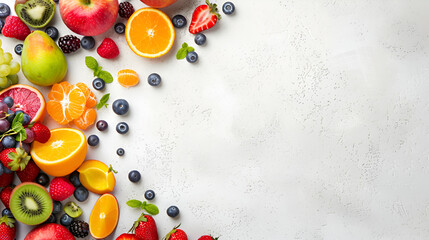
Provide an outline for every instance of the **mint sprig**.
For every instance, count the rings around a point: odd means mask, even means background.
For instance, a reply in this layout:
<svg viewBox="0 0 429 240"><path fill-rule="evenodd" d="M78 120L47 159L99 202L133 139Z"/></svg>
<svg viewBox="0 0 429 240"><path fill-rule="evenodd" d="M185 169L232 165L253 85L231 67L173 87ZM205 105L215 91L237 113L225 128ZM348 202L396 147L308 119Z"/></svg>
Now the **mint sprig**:
<svg viewBox="0 0 429 240"><path fill-rule="evenodd" d="M96 108L97 106L97 110L101 109L103 106L107 108L108 104L107 103L108 99L109 101L110 93L104 95L103 96L100 100L98 104L97 102Z"/></svg>
<svg viewBox="0 0 429 240"><path fill-rule="evenodd" d="M102 79L107 83L112 83L113 81L113 77L109 72L102 70L102 69L101 65L100 67L96 59L90 56L86 56L85 59L85 63L88 68L92 70L93 70L93 74L94 76Z"/></svg>
<svg viewBox="0 0 429 240"><path fill-rule="evenodd" d="M144 210L151 215L157 215L159 212L159 210L157 206L153 204L149 204L145 201L142 202L138 200L134 199L127 201L127 205L133 208L140 208L143 210Z"/></svg>
<svg viewBox="0 0 429 240"><path fill-rule="evenodd" d="M185 41L182 45L182 48L179 49L176 55L176 59L180 60L186 58L186 55L190 52L192 52L196 50L193 47L189 46L188 45Z"/></svg>

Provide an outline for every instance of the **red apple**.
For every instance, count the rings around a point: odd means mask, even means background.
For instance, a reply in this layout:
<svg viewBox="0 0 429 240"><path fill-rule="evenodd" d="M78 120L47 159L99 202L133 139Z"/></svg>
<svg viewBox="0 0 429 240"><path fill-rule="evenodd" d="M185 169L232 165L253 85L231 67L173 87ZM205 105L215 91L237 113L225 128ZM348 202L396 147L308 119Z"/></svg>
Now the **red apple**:
<svg viewBox="0 0 429 240"><path fill-rule="evenodd" d="M59 5L60 12L62 19L68 28L78 34L86 36L94 36L105 32L114 25L117 16L119 7L118 0L60 0Z"/></svg>
<svg viewBox="0 0 429 240"><path fill-rule="evenodd" d="M157 8L161 8L166 7L176 2L178 0L141 0L143 3L151 7Z"/></svg>
<svg viewBox="0 0 429 240"><path fill-rule="evenodd" d="M24 240L55 240L59 239L66 240L75 240L74 236L71 234L67 228L61 225L54 223L50 223L48 224L44 224L39 226L35 228L27 234Z"/></svg>

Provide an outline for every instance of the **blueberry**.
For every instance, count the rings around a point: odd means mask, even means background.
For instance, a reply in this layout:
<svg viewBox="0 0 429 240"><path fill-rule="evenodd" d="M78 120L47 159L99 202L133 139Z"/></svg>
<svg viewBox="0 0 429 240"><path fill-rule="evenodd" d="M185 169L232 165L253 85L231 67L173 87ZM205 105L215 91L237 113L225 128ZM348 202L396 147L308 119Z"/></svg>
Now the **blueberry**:
<svg viewBox="0 0 429 240"><path fill-rule="evenodd" d="M9 108L12 108L14 104L14 101L12 97L8 96L4 98L3 98L2 102L6 104Z"/></svg>
<svg viewBox="0 0 429 240"><path fill-rule="evenodd" d="M93 48L94 48L95 44L95 40L94 38L89 36L86 36L81 39L81 45L83 49L89 50Z"/></svg>
<svg viewBox="0 0 429 240"><path fill-rule="evenodd" d="M11 211L9 210L11 209L6 208L2 210L2 216L8 216L10 218L14 218L14 217Z"/></svg>
<svg viewBox="0 0 429 240"><path fill-rule="evenodd" d="M232 14L235 10L235 5L231 2L225 2L223 5L222 9L224 13L228 15Z"/></svg>
<svg viewBox="0 0 429 240"><path fill-rule="evenodd" d="M22 142L16 142L15 148L23 148L25 152L29 154L31 150L30 144Z"/></svg>
<svg viewBox="0 0 429 240"><path fill-rule="evenodd" d="M123 122L119 122L121 123L118 123L116 127L116 131L121 134L125 134L129 131L129 127L127 123Z"/></svg>
<svg viewBox="0 0 429 240"><path fill-rule="evenodd" d="M9 169L10 168L5 167L3 167L4 174L9 174L13 172Z"/></svg>
<svg viewBox="0 0 429 240"><path fill-rule="evenodd" d="M23 48L23 44L17 44L14 49L14 50L17 55L21 55L22 53Z"/></svg>
<svg viewBox="0 0 429 240"><path fill-rule="evenodd" d="M43 223L56 223L56 218L54 214L49 215L51 216Z"/></svg>
<svg viewBox="0 0 429 240"><path fill-rule="evenodd" d="M85 201L88 198L89 194L88 190L84 187L83 186L79 186L75 189L74 193L74 197L80 202L81 202Z"/></svg>
<svg viewBox="0 0 429 240"><path fill-rule="evenodd" d="M194 52L189 52L186 56L186 60L190 63L195 63L198 59L198 55L197 53L193 51Z"/></svg>
<svg viewBox="0 0 429 240"><path fill-rule="evenodd" d="M5 22L3 19L0 19L0 33L1 33L3 26L4 28Z"/></svg>
<svg viewBox="0 0 429 240"><path fill-rule="evenodd" d="M25 126L29 124L31 120L31 118L27 113L23 113L23 118L22 125Z"/></svg>
<svg viewBox="0 0 429 240"><path fill-rule="evenodd" d="M167 215L173 218L177 217L179 215L180 211L178 207L176 206L170 206L167 210Z"/></svg>
<svg viewBox="0 0 429 240"><path fill-rule="evenodd" d="M5 149L8 148L14 148L16 144L16 141L14 137L10 136L5 136L1 142L3 146Z"/></svg>
<svg viewBox="0 0 429 240"><path fill-rule="evenodd" d="M194 40L197 45L204 45L206 43L206 39L207 39L205 35L202 33L198 33L197 35L196 33Z"/></svg>
<svg viewBox="0 0 429 240"><path fill-rule="evenodd" d="M127 113L129 109L129 105L127 101L123 99L118 99L114 101L112 105L112 108L115 113L119 115L123 115Z"/></svg>
<svg viewBox="0 0 429 240"><path fill-rule="evenodd" d="M0 3L0 18L4 18L10 15L10 8L7 4L3 3Z"/></svg>
<svg viewBox="0 0 429 240"><path fill-rule="evenodd" d="M8 114L6 119L11 123L12 123L15 116L15 112L11 111L13 110L8 110Z"/></svg>
<svg viewBox="0 0 429 240"><path fill-rule="evenodd" d="M45 173L39 173L35 180L35 182L43 186L47 187L49 184L50 180L47 174Z"/></svg>
<svg viewBox="0 0 429 240"><path fill-rule="evenodd" d="M94 79L92 84L94 88L94 89L99 90L103 90L105 88L105 84L106 85L104 80L100 78L95 78L97 79Z"/></svg>
<svg viewBox="0 0 429 240"><path fill-rule="evenodd" d="M75 171L74 172L70 174L69 179L72 184L76 187L80 186L81 184L81 183L79 179L79 172Z"/></svg>
<svg viewBox="0 0 429 240"><path fill-rule="evenodd" d="M148 83L152 86L158 86L161 82L161 77L160 75L156 73L153 73L148 76Z"/></svg>
<svg viewBox="0 0 429 240"><path fill-rule="evenodd" d="M125 154L125 150L122 148L118 148L116 152L118 156L123 156Z"/></svg>
<svg viewBox="0 0 429 240"><path fill-rule="evenodd" d="M108 123L104 120L99 120L98 122L97 120L96 127L99 131L103 131L107 130L108 127Z"/></svg>
<svg viewBox="0 0 429 240"><path fill-rule="evenodd" d="M61 216L60 221L61 225L66 226L72 225L71 224L73 220L74 219L65 213Z"/></svg>
<svg viewBox="0 0 429 240"><path fill-rule="evenodd" d="M97 146L99 144L99 140L98 136L94 135L90 135L88 138L87 143L88 141L88 145L93 146Z"/></svg>
<svg viewBox="0 0 429 240"><path fill-rule="evenodd" d="M55 214L57 214L61 212L63 207L61 202L59 201L55 201L54 199L53 204L53 209L52 213Z"/></svg>
<svg viewBox="0 0 429 240"><path fill-rule="evenodd" d="M147 190L144 195L147 200L153 200L155 197L155 192L152 190Z"/></svg>
<svg viewBox="0 0 429 240"><path fill-rule="evenodd" d="M128 177L131 182L136 182L140 181L141 177L141 176L140 172L136 170L132 170L131 172L130 170Z"/></svg>
<svg viewBox="0 0 429 240"><path fill-rule="evenodd" d="M122 23L118 23L116 24L115 24L114 28L116 33L120 34L124 34L125 32L125 25Z"/></svg>
<svg viewBox="0 0 429 240"><path fill-rule="evenodd" d="M175 15L172 19L173 26L177 28L184 28L182 27L186 26L187 22L186 18L182 15Z"/></svg>
<svg viewBox="0 0 429 240"><path fill-rule="evenodd" d="M55 41L57 40L59 36L59 32L57 28L53 26L52 26L45 28L45 33L49 36Z"/></svg>

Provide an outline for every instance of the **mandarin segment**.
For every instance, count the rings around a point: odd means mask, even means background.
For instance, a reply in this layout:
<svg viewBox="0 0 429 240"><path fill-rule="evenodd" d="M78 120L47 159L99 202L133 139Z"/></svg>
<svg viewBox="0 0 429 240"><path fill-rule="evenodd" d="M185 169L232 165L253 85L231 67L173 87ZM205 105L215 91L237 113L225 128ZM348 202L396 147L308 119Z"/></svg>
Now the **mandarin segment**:
<svg viewBox="0 0 429 240"><path fill-rule="evenodd" d="M96 98L93 92L87 86L85 83L80 82L75 85L76 86L81 89L84 95L85 95L86 101L86 106L87 108L91 108L96 106Z"/></svg>
<svg viewBox="0 0 429 240"><path fill-rule="evenodd" d="M127 88L130 87L137 85L139 83L139 79L138 75L134 70L128 69L123 69L125 70L120 70L118 73L118 81L120 85Z"/></svg>
<svg viewBox="0 0 429 240"><path fill-rule="evenodd" d="M97 116L97 112L94 109L85 107L84 113L77 119L74 120L74 124L79 128L83 130L85 130L90 126L94 124Z"/></svg>

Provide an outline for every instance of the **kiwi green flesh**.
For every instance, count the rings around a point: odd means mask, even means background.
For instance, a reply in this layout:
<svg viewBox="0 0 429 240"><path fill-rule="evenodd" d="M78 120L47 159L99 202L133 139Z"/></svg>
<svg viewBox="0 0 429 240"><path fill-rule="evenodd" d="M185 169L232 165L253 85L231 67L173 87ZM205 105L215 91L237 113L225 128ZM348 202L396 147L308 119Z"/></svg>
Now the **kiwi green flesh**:
<svg viewBox="0 0 429 240"><path fill-rule="evenodd" d="M54 15L55 11L55 3L51 0L30 0L23 4L17 4L15 9L17 14L20 19L28 25L34 28L41 28L45 26L50 22Z"/></svg>
<svg viewBox="0 0 429 240"><path fill-rule="evenodd" d="M76 218L80 216L83 212L81 208L76 204L73 202L69 202L64 206L64 210L66 214L73 218Z"/></svg>
<svg viewBox="0 0 429 240"><path fill-rule="evenodd" d="M46 190L34 184L25 184L17 187L11 197L10 202L10 209L16 220L28 225L36 225L40 224L44 222L48 219L51 214L53 209L53 205L52 200Z"/></svg>

